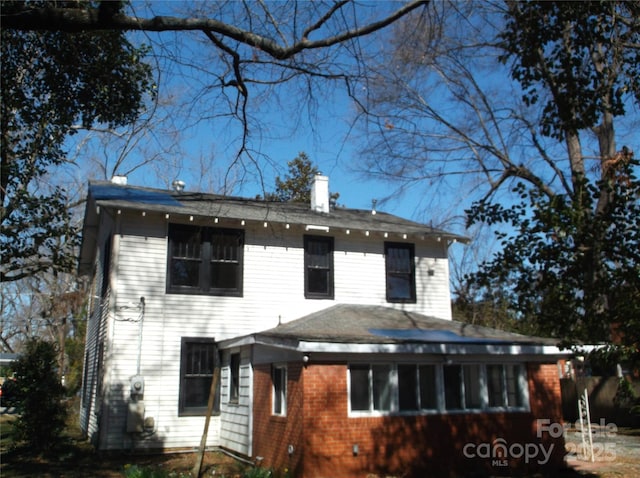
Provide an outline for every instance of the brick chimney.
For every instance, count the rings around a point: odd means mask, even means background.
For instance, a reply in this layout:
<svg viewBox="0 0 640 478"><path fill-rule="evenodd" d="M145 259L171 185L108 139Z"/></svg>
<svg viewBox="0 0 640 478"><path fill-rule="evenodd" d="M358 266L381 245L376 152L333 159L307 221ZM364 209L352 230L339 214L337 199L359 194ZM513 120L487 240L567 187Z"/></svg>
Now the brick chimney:
<svg viewBox="0 0 640 478"><path fill-rule="evenodd" d="M320 174L316 174L312 181L311 190L311 209L316 212L329 213L330 208L329 197L329 178Z"/></svg>

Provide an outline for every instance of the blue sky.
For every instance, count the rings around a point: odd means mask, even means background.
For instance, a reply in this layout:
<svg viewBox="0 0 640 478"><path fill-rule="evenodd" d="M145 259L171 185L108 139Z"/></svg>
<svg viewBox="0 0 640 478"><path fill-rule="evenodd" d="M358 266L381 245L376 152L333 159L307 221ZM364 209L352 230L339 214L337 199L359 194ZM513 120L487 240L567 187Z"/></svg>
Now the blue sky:
<svg viewBox="0 0 640 478"><path fill-rule="evenodd" d="M330 178L330 191L340 193L338 204L353 208L370 208L373 200L377 200L379 209L408 218L424 220L424 216L417 218L416 197L408 195L393 197L394 188L388 183L368 177L361 171L357 172L358 152L357 131L351 129L354 115L353 104L346 94L343 85L326 82L317 88L311 103L297 102L297 96L288 97L288 89L300 86L287 84L275 86L273 99L268 88L250 84L249 112L255 122L250 125L249 144L255 154L253 159L244 158L246 174L241 180L232 174L227 178L234 194L252 197L275 188L275 176L287 174L286 163L304 151L319 169ZM220 96L221 88L212 86L217 80L215 76L225 69L217 65L205 73L184 64L205 65L217 49L200 33L193 34L164 32L135 34L130 38L153 45L155 53L164 54L159 44L169 42L174 52L179 51L182 65L167 60L160 66L163 73L158 79L161 101L169 103L170 121L177 132L176 140L170 139L171 127L167 122L141 140L138 147L133 148L117 172L122 175L164 147L168 152L159 155L168 162L141 167L128 174L130 184L159 187L166 187L175 177L184 180L189 190L220 190L229 165L235 161L241 131L239 122L218 116L218 109L226 106ZM107 155L117 156L124 144L116 142L106 148L93 144L90 155L104 162ZM155 1L150 4L156 14L172 14L171 8L180 7L180 3ZM376 2L370 4L380 11L399 8L399 2ZM88 176L103 179L105 173L94 167L88 169ZM137 14L148 16L140 4L136 4ZM223 92L233 101L233 91L226 87ZM210 167L204 174L201 162ZM170 148L165 145L172 140L177 143Z"/></svg>

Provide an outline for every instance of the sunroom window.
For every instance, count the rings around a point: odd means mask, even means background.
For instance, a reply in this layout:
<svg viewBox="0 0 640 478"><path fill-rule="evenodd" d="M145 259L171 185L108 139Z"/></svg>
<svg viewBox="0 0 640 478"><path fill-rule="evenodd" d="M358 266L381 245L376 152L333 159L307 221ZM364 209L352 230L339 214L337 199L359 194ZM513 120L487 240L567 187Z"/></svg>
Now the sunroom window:
<svg viewBox="0 0 640 478"><path fill-rule="evenodd" d="M522 364L440 364L430 363L416 364L391 363L387 364L350 364L349 369L349 398L350 412L356 415L402 413L464 412L472 413L482 411L499 410L527 410L527 395L525 369Z"/></svg>

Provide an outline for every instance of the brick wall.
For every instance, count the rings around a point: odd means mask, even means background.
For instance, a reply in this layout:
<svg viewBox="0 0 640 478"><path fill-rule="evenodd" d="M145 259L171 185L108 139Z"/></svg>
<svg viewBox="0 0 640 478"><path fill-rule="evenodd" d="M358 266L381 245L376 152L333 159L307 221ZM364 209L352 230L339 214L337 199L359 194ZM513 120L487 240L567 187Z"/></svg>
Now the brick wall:
<svg viewBox="0 0 640 478"><path fill-rule="evenodd" d="M553 445L551 458L546 466L556 467L561 465L564 453L564 442L545 433L540 440L537 436L537 417L560 421L560 389L555 365L536 365L528 367L531 404L531 413L460 414L348 418L347 369L345 364L312 364L305 368L297 367L289 372L289 413L286 419L270 417L270 368L262 367L256 369L254 391L265 395L268 386L268 399L254 409L254 453L265 457L265 465L281 470L286 467L298 476L311 477L364 477L370 474L412 476L445 476L483 469L494 475L512 475L515 469L533 471L541 467L536 462L543 457L532 458L526 467L522 460L510 458L497 462L491 451L499 438L506 445L538 446L541 439L546 452ZM296 448L291 458L286 453L286 445L290 441ZM353 445L359 446L357 456L353 451ZM480 457L485 452L491 453L490 457ZM472 447L465 452L467 443ZM477 447L484 444L484 451ZM518 453L520 448L510 449Z"/></svg>
<svg viewBox="0 0 640 478"><path fill-rule="evenodd" d="M273 416L272 411L272 390L271 365L260 365L254 367L253 450L254 457L263 457L262 466L275 468L278 472L283 473L285 469L293 476L302 476L301 466L303 436L302 419L303 387L302 365L297 363L287 365L287 405L286 416ZM288 445L293 445L294 449L291 456L288 452Z"/></svg>

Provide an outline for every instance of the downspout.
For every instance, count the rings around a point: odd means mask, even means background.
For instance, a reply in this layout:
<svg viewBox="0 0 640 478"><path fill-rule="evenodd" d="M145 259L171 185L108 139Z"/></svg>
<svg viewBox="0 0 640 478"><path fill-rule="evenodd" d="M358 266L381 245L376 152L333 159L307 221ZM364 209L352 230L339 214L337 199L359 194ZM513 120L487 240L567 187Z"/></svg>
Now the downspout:
<svg viewBox="0 0 640 478"><path fill-rule="evenodd" d="M136 375L140 375L141 367L141 357L142 339L143 325L145 310L145 297L141 296L140 299L140 313L138 321L139 325L138 336L138 347L136 371Z"/></svg>
<svg viewBox="0 0 640 478"><path fill-rule="evenodd" d="M108 441L109 432L107 424L110 423L110 406L107 405L112 401L111 388L113 377L113 358L112 356L115 331L115 323L117 296L117 275L119 264L119 258L121 226L120 215L115 215L112 235L111 262L112 266L109 270L109 299L106 325L109 329L108 334L108 339L103 347L104 351L104 358L103 365L105 369L104 373L107 380L104 381L103 386L105 397L102 401L102 417L100 429L100 442L106 444ZM126 443L122 443L122 448Z"/></svg>

